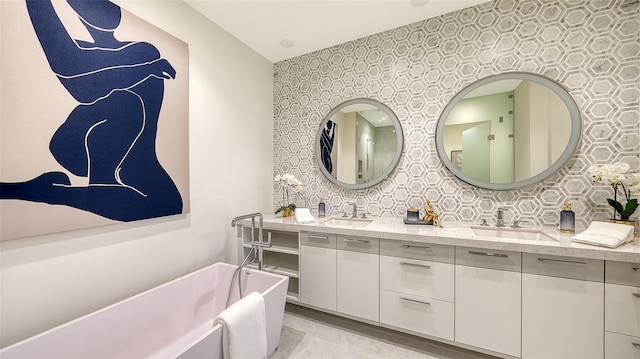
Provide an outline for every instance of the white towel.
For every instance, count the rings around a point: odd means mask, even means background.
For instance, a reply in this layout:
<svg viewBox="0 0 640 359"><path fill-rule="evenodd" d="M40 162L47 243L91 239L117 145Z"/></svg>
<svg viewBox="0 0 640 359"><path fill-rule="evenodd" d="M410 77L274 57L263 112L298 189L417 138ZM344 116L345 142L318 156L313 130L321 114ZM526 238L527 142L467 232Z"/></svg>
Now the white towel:
<svg viewBox="0 0 640 359"><path fill-rule="evenodd" d="M586 230L572 237L573 241L583 243L594 245L603 246L611 248L615 248L632 240L634 235L634 227L629 225L605 222L593 221Z"/></svg>
<svg viewBox="0 0 640 359"><path fill-rule="evenodd" d="M264 298L258 292L252 292L230 306L221 313L215 321L223 325L223 353L225 359L262 359L267 357L267 339Z"/></svg>
<svg viewBox="0 0 640 359"><path fill-rule="evenodd" d="M316 219L312 216L309 208L296 208L295 215L296 221L301 224L308 223L312 223L316 222Z"/></svg>

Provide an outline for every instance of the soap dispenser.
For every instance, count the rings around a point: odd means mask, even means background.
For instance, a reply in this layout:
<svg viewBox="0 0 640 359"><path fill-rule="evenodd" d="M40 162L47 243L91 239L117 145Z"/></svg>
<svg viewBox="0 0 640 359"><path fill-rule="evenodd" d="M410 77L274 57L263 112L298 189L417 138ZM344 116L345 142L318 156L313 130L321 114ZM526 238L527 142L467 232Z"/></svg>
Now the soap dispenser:
<svg viewBox="0 0 640 359"><path fill-rule="evenodd" d="M321 217L325 217L326 210L326 206L323 199L324 198L320 198L320 201L318 205L318 216Z"/></svg>
<svg viewBox="0 0 640 359"><path fill-rule="evenodd" d="M571 203L567 202L564 207L560 214L560 232L570 234L575 234L575 214L571 208Z"/></svg>

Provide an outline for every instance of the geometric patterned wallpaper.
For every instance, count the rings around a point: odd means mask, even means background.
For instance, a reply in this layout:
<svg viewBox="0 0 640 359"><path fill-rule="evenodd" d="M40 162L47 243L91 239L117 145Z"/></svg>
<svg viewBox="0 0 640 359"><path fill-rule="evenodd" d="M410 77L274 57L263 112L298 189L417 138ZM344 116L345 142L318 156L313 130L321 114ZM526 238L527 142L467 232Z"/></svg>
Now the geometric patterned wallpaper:
<svg viewBox="0 0 640 359"><path fill-rule="evenodd" d="M316 209L319 198L325 198L328 214L340 214L353 201L371 216L402 217L410 206L422 207L428 198L445 221L479 222L483 218L494 224L497 207L506 207L505 219L510 223L514 219L526 220L524 226L557 226L563 203L570 201L576 214L576 227L586 227L591 220L606 220L612 216L606 201L613 193L609 186L592 184L586 170L590 165L624 161L631 166L630 172L640 172L640 15L638 0L531 0L525 1L498 0L384 32L276 63L274 67L274 174L292 173L303 182L304 190L295 200L298 205ZM541 183L510 191L495 191L476 188L457 179L440 163L435 144L435 128L441 112L456 93L473 82L490 75L513 71L523 71L541 74L558 82L568 89L583 113L583 136L577 151L562 169ZM356 97L372 98L389 106L399 118L405 137L403 153L396 169L380 184L364 190L347 190L337 187L324 178L315 161L314 142L318 126L335 105ZM282 203L281 192L274 187L274 209Z"/></svg>

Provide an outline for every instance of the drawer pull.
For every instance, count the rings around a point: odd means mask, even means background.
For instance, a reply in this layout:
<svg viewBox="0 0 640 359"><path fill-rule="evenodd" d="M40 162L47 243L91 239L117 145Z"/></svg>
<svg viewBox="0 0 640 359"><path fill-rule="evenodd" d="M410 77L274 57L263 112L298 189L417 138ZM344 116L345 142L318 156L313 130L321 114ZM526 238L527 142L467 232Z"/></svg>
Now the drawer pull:
<svg viewBox="0 0 640 359"><path fill-rule="evenodd" d="M543 262L553 262L567 264L585 265L588 263L584 262L574 261L567 260L563 260L544 258L538 258L538 261Z"/></svg>
<svg viewBox="0 0 640 359"><path fill-rule="evenodd" d="M429 269L432 267L429 265L420 264L414 263L405 262L401 262L398 264L408 266L421 267Z"/></svg>
<svg viewBox="0 0 640 359"><path fill-rule="evenodd" d="M418 304L429 305L431 305L431 303L429 302L412 299L403 297L400 297L400 300L406 302Z"/></svg>
<svg viewBox="0 0 640 359"><path fill-rule="evenodd" d="M508 255L504 254L495 253L487 252L483 252L469 251L469 254L476 255L488 256L493 257L504 258L508 258Z"/></svg>
<svg viewBox="0 0 640 359"><path fill-rule="evenodd" d="M640 298L640 293L632 293L633 295L634 296L638 298Z"/></svg>
<svg viewBox="0 0 640 359"><path fill-rule="evenodd" d="M632 345L637 348L640 348L640 343L638 343L632 342Z"/></svg>
<svg viewBox="0 0 640 359"><path fill-rule="evenodd" d="M412 249L420 249L424 250L431 251L431 247L426 246L422 246L412 245L403 244L402 246L403 248Z"/></svg>
<svg viewBox="0 0 640 359"><path fill-rule="evenodd" d="M640 267L633 267L632 269L637 272L640 272Z"/></svg>
<svg viewBox="0 0 640 359"><path fill-rule="evenodd" d="M310 240L319 240L328 241L329 239L329 237L325 236L317 236L309 235L307 238Z"/></svg>
<svg viewBox="0 0 640 359"><path fill-rule="evenodd" d="M344 238L345 243L346 242L359 243L368 244L372 242L369 240L356 239Z"/></svg>

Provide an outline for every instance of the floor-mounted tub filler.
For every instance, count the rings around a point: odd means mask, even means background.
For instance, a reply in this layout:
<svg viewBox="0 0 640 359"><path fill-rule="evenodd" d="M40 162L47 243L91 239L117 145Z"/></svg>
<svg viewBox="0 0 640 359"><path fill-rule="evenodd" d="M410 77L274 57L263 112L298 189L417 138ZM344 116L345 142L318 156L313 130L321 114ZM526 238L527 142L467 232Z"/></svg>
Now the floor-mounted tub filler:
<svg viewBox="0 0 640 359"><path fill-rule="evenodd" d="M216 318L225 308L229 294L229 304L239 300L238 279L234 280L234 287L230 288L237 266L224 263L218 263L194 272L102 309L0 350L0 359L25 358L93 358L178 358L182 359L199 358L223 358L222 339L223 326L216 324ZM265 272L243 268L240 275L241 290L244 296L254 291L260 293L264 299L267 333L267 352L270 356L276 351L280 338L288 281L287 277Z"/></svg>

